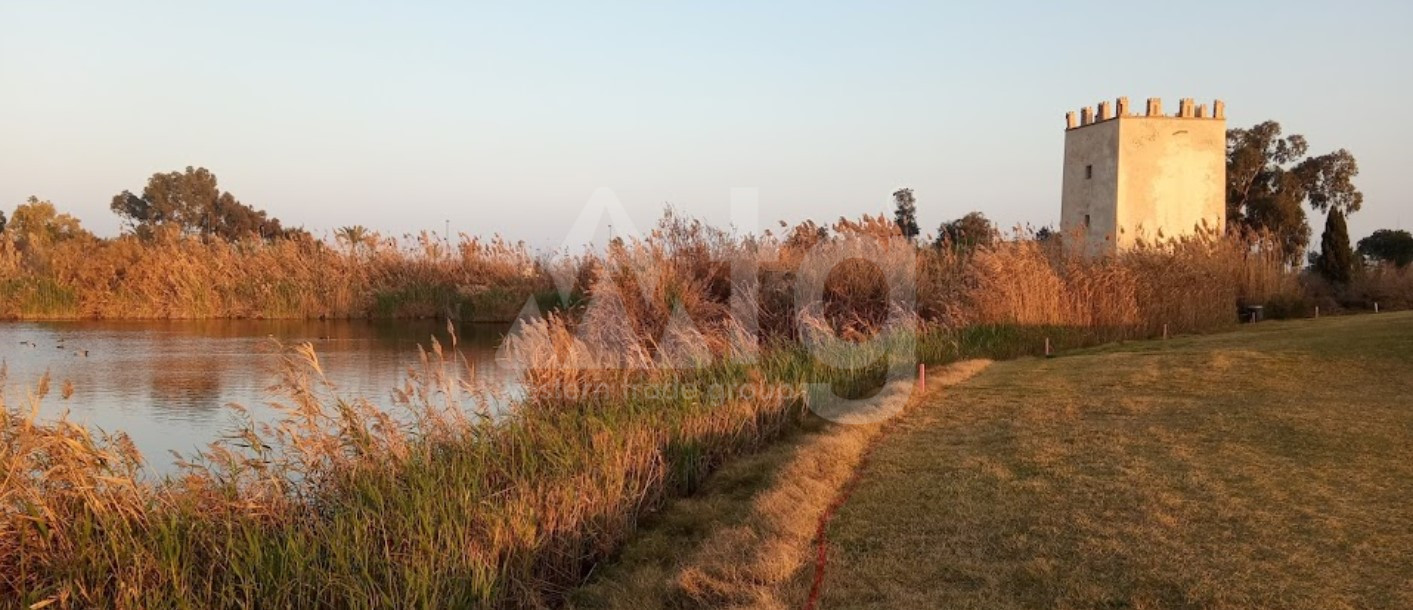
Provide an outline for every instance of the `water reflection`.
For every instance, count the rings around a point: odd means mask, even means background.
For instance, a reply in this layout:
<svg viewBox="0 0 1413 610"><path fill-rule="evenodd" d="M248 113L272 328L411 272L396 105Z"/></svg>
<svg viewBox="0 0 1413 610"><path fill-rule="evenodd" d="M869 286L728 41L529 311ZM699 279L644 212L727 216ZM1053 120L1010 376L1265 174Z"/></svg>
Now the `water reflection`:
<svg viewBox="0 0 1413 610"><path fill-rule="evenodd" d="M233 421L226 404L239 403L257 413L272 399L268 389L275 379L276 344L314 343L327 375L343 395L361 395L381 405L391 405L390 391L418 359L418 344L425 345L434 337L445 343L449 337L445 326L428 322L260 321L43 322L0 322L0 359L9 371L3 392L8 405L19 405L48 371L55 391L44 401L42 413L52 417L68 409L71 419L102 430L127 432L156 472L170 469L172 449L188 454L229 431ZM494 353L508 326L469 324L458 327L459 345L481 381L504 388L513 383L511 374L498 368ZM57 389L71 380L75 391L69 400L60 400Z"/></svg>

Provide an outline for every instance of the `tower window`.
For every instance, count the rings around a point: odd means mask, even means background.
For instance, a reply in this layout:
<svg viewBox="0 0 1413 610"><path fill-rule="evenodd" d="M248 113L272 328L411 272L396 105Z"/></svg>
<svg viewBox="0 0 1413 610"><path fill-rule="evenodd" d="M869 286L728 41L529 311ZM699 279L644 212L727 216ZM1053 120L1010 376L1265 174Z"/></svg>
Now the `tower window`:
<svg viewBox="0 0 1413 610"><path fill-rule="evenodd" d="M1086 165L1085 170L1085 175L1086 179L1093 179L1093 164L1089 165Z"/></svg>
<svg viewBox="0 0 1413 610"><path fill-rule="evenodd" d="M1091 218L1089 214L1085 214L1084 217L1084 225L1086 229L1090 228L1091 224Z"/></svg>

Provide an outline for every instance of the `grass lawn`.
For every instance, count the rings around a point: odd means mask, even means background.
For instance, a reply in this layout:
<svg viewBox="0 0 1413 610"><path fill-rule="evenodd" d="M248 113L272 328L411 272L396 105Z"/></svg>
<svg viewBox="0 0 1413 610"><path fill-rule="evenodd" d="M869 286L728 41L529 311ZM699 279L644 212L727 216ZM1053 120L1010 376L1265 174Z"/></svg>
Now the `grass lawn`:
<svg viewBox="0 0 1413 610"><path fill-rule="evenodd" d="M830 526L831 553L820 608L1154 608L1219 607L1328 608L1413 607L1413 312L1259 324L1226 334L1117 345L1041 359L1002 362L894 423L863 468L861 482Z"/></svg>

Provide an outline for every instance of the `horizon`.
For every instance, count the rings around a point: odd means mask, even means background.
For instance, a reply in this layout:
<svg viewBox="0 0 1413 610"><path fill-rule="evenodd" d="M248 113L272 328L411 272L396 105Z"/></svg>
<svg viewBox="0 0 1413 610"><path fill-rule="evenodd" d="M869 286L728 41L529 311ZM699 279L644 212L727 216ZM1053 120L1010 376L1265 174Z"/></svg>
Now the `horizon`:
<svg viewBox="0 0 1413 610"><path fill-rule="evenodd" d="M1413 3L1102 3L746 2L585 4L249 2L108 4L0 2L0 212L0 411L0 608L652 608L1413 607L1413 310L1413 234L1402 227L1413 174L1403 168Z"/></svg>
<svg viewBox="0 0 1413 610"><path fill-rule="evenodd" d="M1359 161L1366 206L1348 220L1354 241L1380 228L1406 228L1399 204L1413 188L1413 177L1400 170L1396 146L1413 132L1399 117L1410 87L1398 75L1413 46L1399 30L1413 15L1411 7L1380 1L1354 12L1312 3L1269 9L1204 2L1177 11L1161 8L1115 11L1034 5L955 9L894 4L858 8L796 3L780 7L562 7L533 16L503 8L423 4L413 8L319 6L281 7L281 19L268 19L266 6L184 7L85 5L80 19L50 4L5 5L0 15L13 29L0 45L0 71L8 97L0 119L0 209L7 213L31 195L51 201L99 235L117 235L120 223L107 204L121 190L140 191L152 173L206 166L241 201L324 238L341 225L362 225L393 235L429 231L522 241L536 250L559 248L581 210L600 189L612 190L639 229L650 227L667 206L718 226L728 226L731 189L759 188L760 226L891 212L893 190L913 188L924 234L971 211L982 211L1000 227L1058 225L1065 112L1118 97L1225 100L1230 129L1271 119L1308 138L1312 155L1348 148ZM1260 31L1299 37L1302 53L1273 54L1281 38L1216 36L1223 24L1262 24ZM1339 79L1309 87L1311 73ZM1323 223L1310 211L1312 238Z"/></svg>

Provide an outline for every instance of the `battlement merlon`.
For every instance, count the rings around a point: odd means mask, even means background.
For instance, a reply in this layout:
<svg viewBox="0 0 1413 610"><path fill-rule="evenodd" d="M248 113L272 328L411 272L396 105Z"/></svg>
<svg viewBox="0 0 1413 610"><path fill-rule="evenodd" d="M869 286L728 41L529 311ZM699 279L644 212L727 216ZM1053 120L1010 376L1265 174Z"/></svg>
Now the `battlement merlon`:
<svg viewBox="0 0 1413 610"><path fill-rule="evenodd" d="M1084 107L1078 113L1070 112L1066 114L1066 129L1070 130L1122 118L1173 118L1225 120L1225 103L1221 100L1215 100L1211 106L1204 104L1198 105L1194 98L1182 98L1179 102L1178 112L1172 115L1164 115L1162 98L1147 98L1146 113L1140 115L1132 113L1130 109L1129 98L1120 96L1115 102L1101 101L1096 106Z"/></svg>

